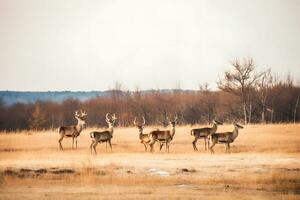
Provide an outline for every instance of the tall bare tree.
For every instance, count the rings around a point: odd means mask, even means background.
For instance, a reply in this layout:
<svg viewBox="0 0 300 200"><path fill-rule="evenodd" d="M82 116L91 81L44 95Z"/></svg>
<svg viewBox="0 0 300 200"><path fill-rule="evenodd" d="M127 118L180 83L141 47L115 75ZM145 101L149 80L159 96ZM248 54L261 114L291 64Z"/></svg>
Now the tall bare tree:
<svg viewBox="0 0 300 200"><path fill-rule="evenodd" d="M270 94L271 96L271 92L273 85L273 77L269 68L268 70L263 73L261 78L257 85L258 93L259 104L260 104L262 109L261 112L261 122L265 123L266 121L265 117L266 111L272 110L272 108L270 108L269 101L268 103Z"/></svg>
<svg viewBox="0 0 300 200"><path fill-rule="evenodd" d="M255 70L256 67L252 58L248 58L241 61L237 59L231 62L233 69L225 72L224 77L217 82L219 89L230 93L240 97L242 104L243 104L244 120L245 123L251 122L252 106L252 98L253 92L259 80L263 73L257 73Z"/></svg>

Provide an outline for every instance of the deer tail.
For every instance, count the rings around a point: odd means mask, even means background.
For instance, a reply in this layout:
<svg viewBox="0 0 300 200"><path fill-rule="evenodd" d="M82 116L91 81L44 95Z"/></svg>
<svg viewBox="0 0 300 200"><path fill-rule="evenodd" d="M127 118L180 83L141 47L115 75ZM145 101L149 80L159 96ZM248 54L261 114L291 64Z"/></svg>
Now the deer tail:
<svg viewBox="0 0 300 200"><path fill-rule="evenodd" d="M94 138L94 132L91 132L90 135L91 138Z"/></svg>
<svg viewBox="0 0 300 200"><path fill-rule="evenodd" d="M194 134L194 130L192 128L191 133L192 137Z"/></svg>
<svg viewBox="0 0 300 200"><path fill-rule="evenodd" d="M62 127L58 127L57 131L59 132L57 133L60 133L62 129Z"/></svg>

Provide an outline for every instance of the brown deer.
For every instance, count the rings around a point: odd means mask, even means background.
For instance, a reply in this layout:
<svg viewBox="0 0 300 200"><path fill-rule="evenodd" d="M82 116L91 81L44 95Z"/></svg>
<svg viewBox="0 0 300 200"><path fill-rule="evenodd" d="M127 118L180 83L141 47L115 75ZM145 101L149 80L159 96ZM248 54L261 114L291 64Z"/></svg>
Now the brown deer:
<svg viewBox="0 0 300 200"><path fill-rule="evenodd" d="M84 112L80 111L80 114L77 110L75 113L75 117L77 120L77 124L72 126L62 126L58 128L58 132L60 136L60 139L58 140L60 149L63 150L62 143L63 138L66 137L72 137L72 150L74 147L74 139L76 142L76 149L77 147L77 138L80 134L86 124L85 119L85 117L88 115Z"/></svg>
<svg viewBox="0 0 300 200"><path fill-rule="evenodd" d="M143 123L137 123L136 120L136 116L133 123L134 123L134 127L135 125L138 129L139 137L141 143L144 144L145 150L147 153L148 146L151 140L149 136L149 134L147 134L143 133L143 131L145 123L145 119L146 118L142 117L143 119Z"/></svg>
<svg viewBox="0 0 300 200"><path fill-rule="evenodd" d="M217 131L217 127L218 125L222 125L222 123L216 120L213 120L213 126L211 127L200 128L192 129L191 131L191 135L195 137L194 141L192 142L194 150L194 151L198 151L197 147L196 146L197 140L203 138L205 143L205 149L206 151L209 146L209 136Z"/></svg>
<svg viewBox="0 0 300 200"><path fill-rule="evenodd" d="M169 154L169 145L172 140L173 140L175 133L175 127L177 123L177 116L176 116L173 121L170 121L167 116L167 119L169 123L170 130L157 130L151 131L149 135L151 140L150 144L151 150L152 153L153 151L153 147L156 142L160 143L160 150L161 150L163 145L166 144L166 150Z"/></svg>
<svg viewBox="0 0 300 200"><path fill-rule="evenodd" d="M213 152L214 154L214 150L213 148L217 143L221 143L225 144L226 153L229 153L230 151L230 143L233 143L234 141L237 137L239 133L239 129L243 129L243 126L240 125L236 123L234 125L234 130L231 132L215 133L211 135L212 144L209 148L212 154Z"/></svg>
<svg viewBox="0 0 300 200"><path fill-rule="evenodd" d="M107 113L106 116L106 121L108 125L108 129L101 131L94 131L90 133L90 137L92 138L92 142L90 146L90 150L92 155L92 147L94 150L95 154L97 154L96 147L98 143L106 142L106 152L107 150L107 142L109 143L111 151L112 153L112 149L111 140L113 137L113 130L115 123L117 119L115 115L116 114L112 115L111 119L109 119L109 113Z"/></svg>

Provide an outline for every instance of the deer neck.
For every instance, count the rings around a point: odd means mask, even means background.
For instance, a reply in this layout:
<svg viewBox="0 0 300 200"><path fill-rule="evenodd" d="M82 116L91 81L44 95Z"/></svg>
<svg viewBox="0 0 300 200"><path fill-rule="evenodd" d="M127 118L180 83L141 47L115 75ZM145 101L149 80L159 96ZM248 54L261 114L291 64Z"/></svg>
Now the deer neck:
<svg viewBox="0 0 300 200"><path fill-rule="evenodd" d="M217 124L215 123L214 122L211 130L211 134L215 133L217 130Z"/></svg>
<svg viewBox="0 0 300 200"><path fill-rule="evenodd" d="M139 130L139 138L142 139L143 134L143 130Z"/></svg>
<svg viewBox="0 0 300 200"><path fill-rule="evenodd" d="M113 125L110 124L108 130L111 134L112 136L113 132Z"/></svg>
<svg viewBox="0 0 300 200"><path fill-rule="evenodd" d="M82 131L83 127L83 126L79 121L75 127L78 133L80 133Z"/></svg>
<svg viewBox="0 0 300 200"><path fill-rule="evenodd" d="M175 134L175 127L172 127L171 130L171 137L173 140L173 138Z"/></svg>
<svg viewBox="0 0 300 200"><path fill-rule="evenodd" d="M235 127L233 131L232 140L235 140L239 133L239 131L237 127Z"/></svg>

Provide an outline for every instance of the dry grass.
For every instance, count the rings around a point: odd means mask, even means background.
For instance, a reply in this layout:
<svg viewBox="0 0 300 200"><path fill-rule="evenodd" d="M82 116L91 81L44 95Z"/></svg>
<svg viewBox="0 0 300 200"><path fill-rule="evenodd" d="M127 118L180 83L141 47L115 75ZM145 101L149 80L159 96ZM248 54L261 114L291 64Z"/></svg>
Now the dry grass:
<svg viewBox="0 0 300 200"><path fill-rule="evenodd" d="M16 134L0 134L0 199L51 199L55 198L64 199L72 199L76 198L91 199L107 198L116 199L134 199L138 198L153 199L167 198L172 199L192 199L204 197L210 199L263 199L300 199L300 137L299 132L300 124L281 124L279 125L250 125L241 130L240 135L232 146L232 154L224 154L224 146L218 145L214 156L204 150L203 140L198 142L199 152L194 152L191 143L193 138L190 134L191 127L177 127L175 138L170 147L170 155L164 152L157 152L157 146L154 154L144 152L144 147L139 142L136 128L117 128L114 133L113 144L113 153L105 153L105 144L98 145L98 156L90 155L89 146L90 142L89 133L92 129L84 130L78 141L79 149L71 150L71 139L63 140L64 151L58 151L58 133L50 131L36 132L29 131ZM232 125L219 126L219 131L232 130ZM148 127L147 132L155 127Z"/></svg>

